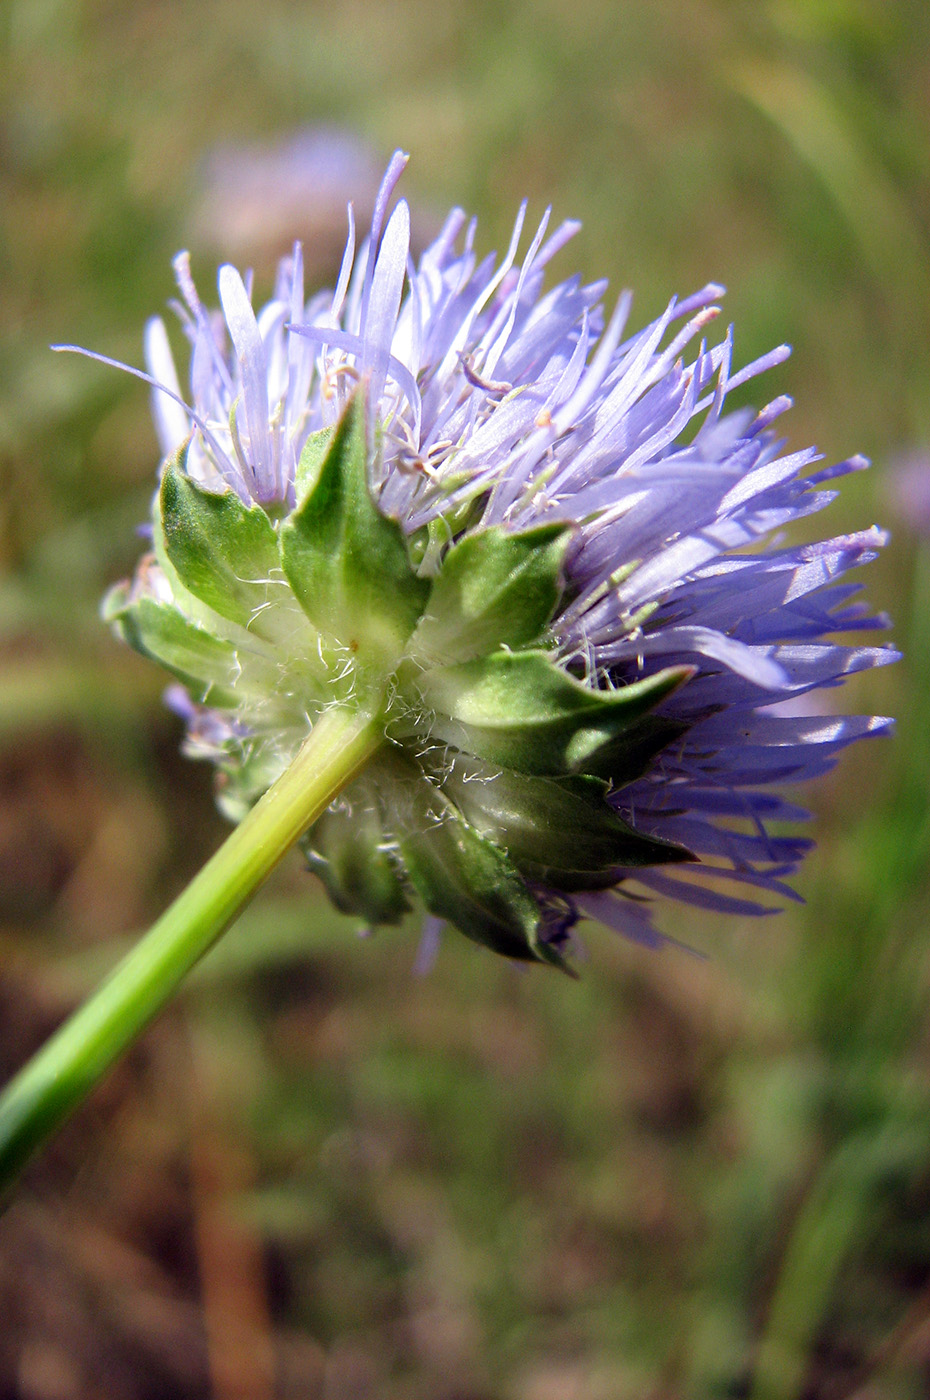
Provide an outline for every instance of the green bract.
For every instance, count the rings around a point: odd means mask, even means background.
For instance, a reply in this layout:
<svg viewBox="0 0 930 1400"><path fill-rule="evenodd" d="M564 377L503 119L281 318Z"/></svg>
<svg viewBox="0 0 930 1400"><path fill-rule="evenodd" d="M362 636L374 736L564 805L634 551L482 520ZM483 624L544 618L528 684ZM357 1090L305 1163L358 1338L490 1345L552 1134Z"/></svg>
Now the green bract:
<svg viewBox="0 0 930 1400"><path fill-rule="evenodd" d="M306 494L282 525L279 534L281 564L293 592L327 648L345 649L357 659L357 668L377 689L394 669L430 595L430 583L413 573L402 528L379 512L369 491L364 400L359 393L324 446L318 469L310 478ZM320 449L312 437L303 455L316 456Z"/></svg>
<svg viewBox="0 0 930 1400"><path fill-rule="evenodd" d="M171 670L203 712L202 732L192 725L193 744L220 763L226 813L239 818L289 764L318 717L335 703L377 718L386 739L379 753L305 836L307 858L338 908L371 924L399 922L414 891L433 915L450 921L468 936L510 957L562 963L558 951L544 940L538 891L608 888L624 868L688 859L683 849L639 833L620 819L607 799L612 790L636 777L678 730L651 711L691 674L679 666L619 689L595 689L559 665L549 627L563 598L563 565L572 530L559 524L514 534L500 527L469 529L467 517L442 516L412 541L380 510L371 492L364 395L359 391L336 427L311 436L300 459L295 507L277 518L230 491L215 495L184 474L184 449L166 464L154 512L154 553L133 584L112 590L105 609L127 641Z"/></svg>

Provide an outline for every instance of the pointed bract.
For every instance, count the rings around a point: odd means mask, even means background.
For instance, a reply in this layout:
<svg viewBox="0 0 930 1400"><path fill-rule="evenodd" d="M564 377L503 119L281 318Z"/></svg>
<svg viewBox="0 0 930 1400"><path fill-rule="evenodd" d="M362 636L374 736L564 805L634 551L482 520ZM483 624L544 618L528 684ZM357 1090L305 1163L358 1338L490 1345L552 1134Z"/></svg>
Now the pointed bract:
<svg viewBox="0 0 930 1400"><path fill-rule="evenodd" d="M178 454L167 462L161 481L160 516L165 552L182 585L219 615L247 627L254 623L261 631L261 616L273 585L273 575L280 570L277 537L266 513L257 506L246 506L234 492L210 493L184 472Z"/></svg>
<svg viewBox="0 0 930 1400"><path fill-rule="evenodd" d="M467 661L504 646L513 650L541 640L561 598L563 563L571 532L566 526L553 525L514 534L498 527L465 535L449 550L434 581L425 610L410 641L409 654L440 664Z"/></svg>
<svg viewBox="0 0 930 1400"><path fill-rule="evenodd" d="M369 490L365 397L360 390L349 404L328 445L308 493L283 524L280 537L282 566L295 595L316 629L359 658L359 665L378 667L385 678L393 670L425 606L430 585L414 573L401 527L378 511Z"/></svg>

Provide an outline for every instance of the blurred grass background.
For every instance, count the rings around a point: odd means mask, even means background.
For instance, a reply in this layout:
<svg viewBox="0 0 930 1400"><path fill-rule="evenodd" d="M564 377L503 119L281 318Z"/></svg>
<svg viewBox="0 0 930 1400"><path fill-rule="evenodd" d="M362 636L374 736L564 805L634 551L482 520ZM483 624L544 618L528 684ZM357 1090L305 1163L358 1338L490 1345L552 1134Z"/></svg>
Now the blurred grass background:
<svg viewBox="0 0 930 1400"><path fill-rule="evenodd" d="M323 124L354 134L377 167L397 144L413 153L404 187L427 231L453 202L479 214L481 248L505 244L519 198L585 222L559 269L635 287L637 323L711 278L727 283L740 363L787 338L796 353L755 395L795 394L789 442L875 459L819 524L833 533L883 520L895 541L867 579L871 599L893 612L908 661L846 687L849 707L899 715L897 739L862 747L812 793L819 847L798 882L807 906L756 923L673 914L665 926L710 956L646 955L593 928L579 985L540 971L523 976L451 936L426 980L412 978L416 929L363 941L325 905L295 856L196 975L190 988L33 1169L0 1227L0 1396L11 1399L312 1400L916 1400L930 1393L930 1064L927 1015L930 555L893 490L896 461L930 462L930 12L924 0L500 0L440 8L423 0L263 0L5 0L0 12L0 1068L8 1075L222 840L206 770L177 757L178 724L161 706L162 677L111 640L96 617L100 592L133 567L157 458L144 389L128 378L47 349L72 340L138 364L143 322L173 294L169 257L187 245L205 297L223 256L254 265L263 295L274 258L295 235L307 238L328 281L339 242L297 178L256 193L235 153Z"/></svg>

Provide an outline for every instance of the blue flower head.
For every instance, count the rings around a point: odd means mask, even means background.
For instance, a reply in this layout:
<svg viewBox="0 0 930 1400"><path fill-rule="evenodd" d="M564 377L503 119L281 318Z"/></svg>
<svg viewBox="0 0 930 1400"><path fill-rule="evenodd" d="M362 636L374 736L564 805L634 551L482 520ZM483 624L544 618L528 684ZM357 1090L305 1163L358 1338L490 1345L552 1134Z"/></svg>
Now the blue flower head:
<svg viewBox="0 0 930 1400"><path fill-rule="evenodd" d="M776 790L826 772L847 743L886 730L887 720L831 714L818 693L895 654L835 637L880 626L842 575L874 557L885 536L877 528L809 544L790 543L780 532L833 499L826 483L866 465L859 457L813 472L814 450L786 453L772 425L790 404L778 397L760 412L725 412L727 392L785 359L786 346L733 373L731 329L711 346L704 338L723 288L712 285L669 307L647 328L628 334L629 293L604 317L605 284L575 277L544 290L545 266L578 228L569 222L548 233L548 211L521 258L524 206L502 261L474 253L475 226L457 209L415 266L410 256L408 205L390 200L407 158L397 152L386 170L368 237L356 252L353 218L335 290L305 296L300 246L281 264L273 299L256 314L249 284L229 265L219 269L220 314L201 304L183 254L176 260L180 317L191 347L189 392L182 393L161 320L148 324L146 347L154 415L165 458L154 518L154 550L106 605L121 634L176 674L171 700L187 722L187 751L217 764L223 810L238 818L290 763L319 715L332 705L359 705L383 716L384 746L304 838L305 852L336 905L369 925L397 922L418 896L431 916L510 956L560 962L578 919L590 916L645 944L658 945L654 895L734 914L769 912L771 895L794 897L786 883L810 842L768 828L806 815Z"/></svg>

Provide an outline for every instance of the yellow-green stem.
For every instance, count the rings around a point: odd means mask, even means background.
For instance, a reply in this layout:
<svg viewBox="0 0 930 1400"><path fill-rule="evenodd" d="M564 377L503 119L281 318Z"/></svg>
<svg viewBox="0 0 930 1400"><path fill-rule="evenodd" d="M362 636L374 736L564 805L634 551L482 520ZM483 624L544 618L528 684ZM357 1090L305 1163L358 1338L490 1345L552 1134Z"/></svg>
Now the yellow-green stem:
<svg viewBox="0 0 930 1400"><path fill-rule="evenodd" d="M384 737L381 717L336 708L323 715L287 771L256 805L173 904L81 1008L75 1012L12 1081L0 1097L0 1193L8 1188L32 1153L54 1132L167 1002L187 973L229 926L284 855L377 750Z"/></svg>

